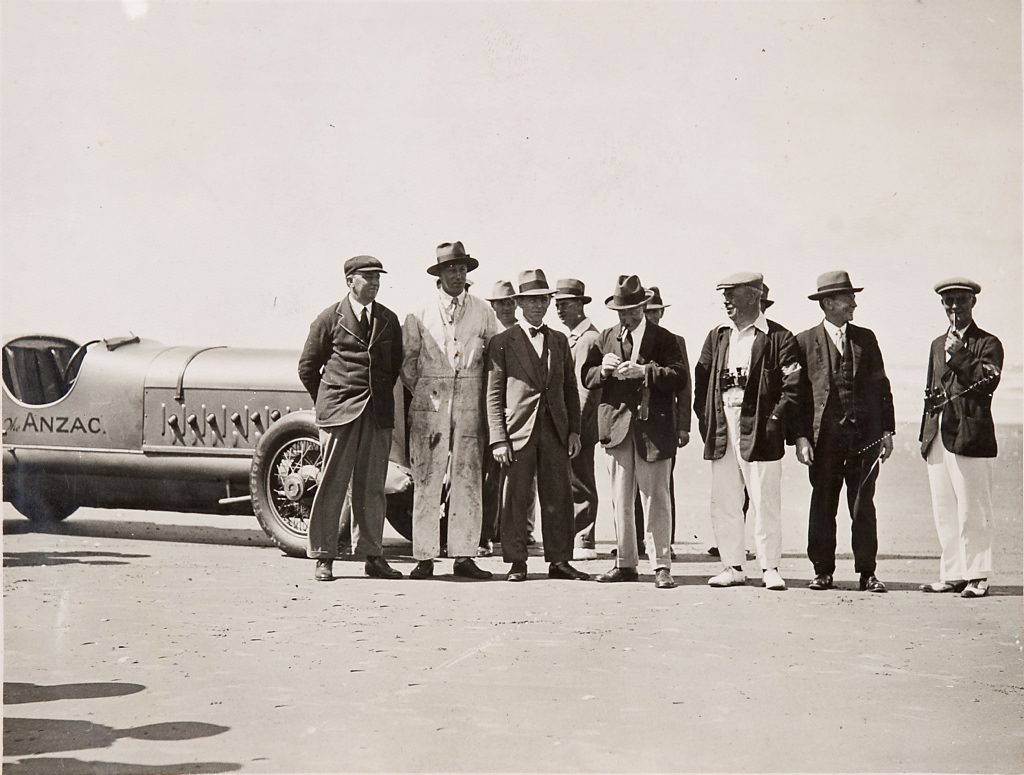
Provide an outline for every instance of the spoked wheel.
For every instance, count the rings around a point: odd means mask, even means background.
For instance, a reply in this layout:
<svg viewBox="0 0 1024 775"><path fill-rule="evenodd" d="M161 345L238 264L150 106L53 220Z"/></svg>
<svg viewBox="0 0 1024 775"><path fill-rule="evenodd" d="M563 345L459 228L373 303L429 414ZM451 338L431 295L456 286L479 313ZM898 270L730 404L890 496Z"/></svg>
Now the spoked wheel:
<svg viewBox="0 0 1024 775"><path fill-rule="evenodd" d="M263 529L277 546L287 554L305 558L310 512L321 474L321 451L318 432L312 412L301 411L289 414L274 423L258 443L253 457L250 475L250 489L254 511Z"/></svg>

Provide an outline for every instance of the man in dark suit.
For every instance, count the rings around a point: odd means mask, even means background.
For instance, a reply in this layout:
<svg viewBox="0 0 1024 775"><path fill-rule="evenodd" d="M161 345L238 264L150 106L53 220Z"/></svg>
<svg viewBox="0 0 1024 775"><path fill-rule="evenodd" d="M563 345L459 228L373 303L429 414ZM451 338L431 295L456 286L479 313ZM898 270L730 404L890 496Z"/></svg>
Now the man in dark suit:
<svg viewBox="0 0 1024 775"><path fill-rule="evenodd" d="M928 365L925 410L920 431L921 451L927 463L934 518L941 549L940 580L920 587L925 592L959 592L963 598L985 597L989 591L988 577L992 571L993 506L992 501L992 460L997 456L997 442L991 408L993 392L999 384L1003 362L1003 346L997 337L981 329L973 320L973 310L982 286L970 279L958 277L936 283L935 290L940 296L950 324L946 333L932 341Z"/></svg>
<svg viewBox="0 0 1024 775"><path fill-rule="evenodd" d="M400 578L402 574L389 566L382 556L382 535L386 508L385 483L395 411L393 390L402 365L402 333L396 314L376 301L383 269L380 260L366 255L348 259L343 267L349 292L342 301L326 309L313 321L298 363L298 376L314 402L323 453L322 474L309 519L307 556L317 559L315 577L319 581L333 580L332 565L337 555L341 513L347 493L351 488L354 554L365 557L365 574L377 578Z"/></svg>
<svg viewBox="0 0 1024 775"><path fill-rule="evenodd" d="M591 302L591 297L585 293L585 283L573 277L557 280L555 297L556 313L568 332L568 339L574 362L574 373L578 382L581 411L581 451L571 461L573 499L575 514L575 538L573 558L579 560L597 559L595 532L598 509L598 496L595 473L595 450L598 440L597 409L600 399L600 391L587 388L582 381L581 371L590 348L597 340L599 332L585 313L584 306Z"/></svg>
<svg viewBox="0 0 1024 775"><path fill-rule="evenodd" d="M879 465L892 454L895 423L892 393L874 332L851 323L857 305L855 295L863 289L854 287L846 271L824 272L817 280L817 291L808 297L818 302L825 315L822 323L797 335L803 369L803 392L800 412L802 429L811 433L796 439L797 456L808 468L812 487L808 527L808 554L816 575L809 585L812 590L832 589L836 562L836 515L844 480L852 523L852 548L861 591L886 593L886 586L876 577L877 529L873 498Z"/></svg>
<svg viewBox="0 0 1024 775"><path fill-rule="evenodd" d="M573 517L569 459L579 453L580 408L572 357L566 336L542 323L553 294L541 269L520 272L516 300L525 321L492 337L488 349L489 363L486 398L490 445L494 459L507 470L503 489L500 531L503 559L512 565L506 579L513 582L524 581L527 575L527 510L531 505L534 479L541 511L542 542L551 578L585 580L590 577L572 567Z"/></svg>
<svg viewBox="0 0 1024 775"><path fill-rule="evenodd" d="M597 578L604 583L639 580L634 500L638 488L646 517L645 541L657 588L666 589L676 586L671 574L671 512L669 482L677 441L674 420L675 394L684 388L687 376L678 342L672 333L646 320L643 310L654 294L644 288L636 274L618 278L613 295L604 304L618 314L619 324L604 330L591 348L582 370L585 384L591 389L602 388L601 401L598 407L599 440L610 458L617 547L616 567Z"/></svg>
<svg viewBox="0 0 1024 775"><path fill-rule="evenodd" d="M788 436L786 423L794 423L800 392L799 351L791 331L766 318L759 304L764 290L762 274L742 271L718 282L729 321L709 331L694 372L694 408L704 445L704 459L712 461L711 518L717 544L725 569L707 582L714 587L730 587L747 583L742 566L744 559L744 490L748 493L754 517L755 545L765 588L784 591L786 585L778 570L782 552L781 484L781 462Z"/></svg>

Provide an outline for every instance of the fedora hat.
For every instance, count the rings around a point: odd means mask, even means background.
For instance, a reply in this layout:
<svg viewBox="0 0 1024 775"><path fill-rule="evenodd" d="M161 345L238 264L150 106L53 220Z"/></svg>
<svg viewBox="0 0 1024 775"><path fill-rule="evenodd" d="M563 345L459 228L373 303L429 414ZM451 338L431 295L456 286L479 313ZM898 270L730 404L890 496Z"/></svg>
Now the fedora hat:
<svg viewBox="0 0 1024 775"><path fill-rule="evenodd" d="M646 307L647 310L662 310L672 305L663 303L659 287L653 285L648 289L652 294L651 300Z"/></svg>
<svg viewBox="0 0 1024 775"><path fill-rule="evenodd" d="M613 295L607 298L605 302L606 307L615 310L624 310L646 305L651 299L653 295L650 291L644 289L637 275L620 275L616 283Z"/></svg>
<svg viewBox="0 0 1024 775"><path fill-rule="evenodd" d="M494 284L491 296L486 299L488 301L495 301L507 299L512 299L515 295L515 290L510 280L500 280Z"/></svg>
<svg viewBox="0 0 1024 775"><path fill-rule="evenodd" d="M520 272L518 278L518 285L519 289L515 297L536 296L547 296L554 295L555 291L549 288L543 269L533 269Z"/></svg>
<svg viewBox="0 0 1024 775"><path fill-rule="evenodd" d="M585 294L585 285L582 281L572 278L565 278L557 280L556 287L555 300L577 299L581 300L583 304L587 304L592 301L591 297Z"/></svg>
<svg viewBox="0 0 1024 775"><path fill-rule="evenodd" d="M457 263L462 263L466 265L468 271L472 271L480 265L477 259L466 253L462 241L451 243L446 242L438 245L436 249L436 262L428 268L427 272L432 275L439 276L442 267Z"/></svg>
<svg viewBox="0 0 1024 775"><path fill-rule="evenodd" d="M837 270L824 273L818 277L817 282L818 289L817 292L808 296L809 300L818 300L836 294L861 292L863 288L853 286L848 273L842 270Z"/></svg>
<svg viewBox="0 0 1024 775"><path fill-rule="evenodd" d="M941 294L948 291L957 290L965 290L978 295L981 291L981 285L974 281L964 277L954 277L939 282L933 287L936 293Z"/></svg>
<svg viewBox="0 0 1024 775"><path fill-rule="evenodd" d="M766 309L774 304L774 300L769 299L769 288L766 283L762 283L762 291L761 302L762 306Z"/></svg>

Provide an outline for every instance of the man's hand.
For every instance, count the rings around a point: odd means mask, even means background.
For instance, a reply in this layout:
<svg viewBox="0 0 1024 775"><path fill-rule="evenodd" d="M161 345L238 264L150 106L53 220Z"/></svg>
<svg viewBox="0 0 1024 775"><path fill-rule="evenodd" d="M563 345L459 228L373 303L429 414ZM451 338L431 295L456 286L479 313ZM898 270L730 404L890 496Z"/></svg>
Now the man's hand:
<svg viewBox="0 0 1024 775"><path fill-rule="evenodd" d="M884 462L891 456L894 448L892 437L890 434L886 434L882 439L881 444L880 460Z"/></svg>
<svg viewBox="0 0 1024 775"><path fill-rule="evenodd" d="M570 459L575 458L577 456L581 449L580 435L575 432L570 432L568 439L568 451Z"/></svg>
<svg viewBox="0 0 1024 775"><path fill-rule="evenodd" d="M808 466L812 464L814 456L812 446L808 439L804 437L798 437L795 442L798 461L803 464Z"/></svg>
<svg viewBox="0 0 1024 775"><path fill-rule="evenodd" d="M677 448L683 448L688 444L690 439L690 435L688 431L682 430L677 430Z"/></svg>
<svg viewBox="0 0 1024 775"><path fill-rule="evenodd" d="M492 450L493 459L502 466L507 466L511 464L512 460L512 446L507 442L501 442L494 446Z"/></svg>
<svg viewBox="0 0 1024 775"><path fill-rule="evenodd" d="M621 363L621 359L617 354L609 352L603 356L601 367L603 377L609 376L619 365Z"/></svg>
<svg viewBox="0 0 1024 775"><path fill-rule="evenodd" d="M644 367L637 364L631 361L624 361L619 364L615 371L616 376L621 379L636 379L643 378L645 374Z"/></svg>
<svg viewBox="0 0 1024 775"><path fill-rule="evenodd" d="M951 332L947 334L947 335L944 345L945 352L951 355L964 349L965 346L962 340L955 333Z"/></svg>

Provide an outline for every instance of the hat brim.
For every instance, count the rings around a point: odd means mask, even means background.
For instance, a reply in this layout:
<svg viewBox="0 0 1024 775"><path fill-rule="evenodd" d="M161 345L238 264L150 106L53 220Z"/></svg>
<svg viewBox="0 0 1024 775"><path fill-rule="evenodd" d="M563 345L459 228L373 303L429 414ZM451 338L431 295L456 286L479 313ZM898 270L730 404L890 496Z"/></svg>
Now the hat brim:
<svg viewBox="0 0 1024 775"><path fill-rule="evenodd" d="M567 293L562 293L555 291L555 300L579 300L586 304L591 303L592 299L590 296Z"/></svg>
<svg viewBox="0 0 1024 775"><path fill-rule="evenodd" d="M645 290L646 298L642 301L630 304L615 304L614 301L616 297L614 295L609 297L605 301L605 306L610 309L615 310L623 310L632 309L638 307L646 307L654 296L653 291Z"/></svg>
<svg viewBox="0 0 1024 775"><path fill-rule="evenodd" d="M513 295L513 298L540 296L551 296L555 295L555 291L550 289L533 289L531 290L517 293Z"/></svg>
<svg viewBox="0 0 1024 775"><path fill-rule="evenodd" d="M506 300L514 300L515 296L514 294L511 295L495 297L488 297L484 300L491 302Z"/></svg>
<svg viewBox="0 0 1024 775"><path fill-rule="evenodd" d="M774 305L775 301L770 299L768 300L763 300L763 303L766 309Z"/></svg>
<svg viewBox="0 0 1024 775"><path fill-rule="evenodd" d="M659 304L653 303L649 303L646 307L647 310L662 310L672 305L663 303Z"/></svg>
<svg viewBox="0 0 1024 775"><path fill-rule="evenodd" d="M831 296L848 293L858 293L864 290L863 288L853 287L848 288L837 288L824 291L820 291L809 295L808 299L813 300L817 300Z"/></svg>
<svg viewBox="0 0 1024 775"><path fill-rule="evenodd" d="M467 271L472 271L479 266L479 262L473 257L468 255L444 260L431 265L427 270L428 274L435 276L439 276L440 272L443 267L458 263L464 263L467 267Z"/></svg>

